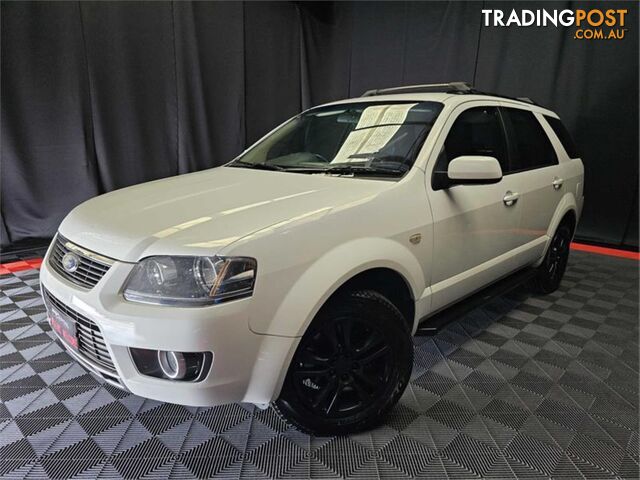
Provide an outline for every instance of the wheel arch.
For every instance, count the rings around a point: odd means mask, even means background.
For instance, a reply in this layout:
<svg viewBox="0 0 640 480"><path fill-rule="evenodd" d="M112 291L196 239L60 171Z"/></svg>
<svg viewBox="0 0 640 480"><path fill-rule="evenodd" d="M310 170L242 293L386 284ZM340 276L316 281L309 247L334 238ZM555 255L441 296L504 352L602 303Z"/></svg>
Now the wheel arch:
<svg viewBox="0 0 640 480"><path fill-rule="evenodd" d="M306 269L279 305L273 318L264 330L257 333L298 337L302 336L321 307L334 295L350 285L366 285L384 295L386 293L391 296L390 300L395 304L394 299L398 302L400 311L411 316L410 323L415 323L415 301L423 294L425 287L425 276L418 260L408 248L395 240L379 238L366 238L352 241L341 245L323 255ZM394 286L404 287L400 294L392 293L390 288L372 288L373 282L377 280L385 280L392 281ZM408 305L407 296L413 305Z"/></svg>
<svg viewBox="0 0 640 480"><path fill-rule="evenodd" d="M375 267L363 271L350 278L337 288L335 292L326 300L323 306L328 304L333 299L347 292L357 290L373 290L387 298L400 312L403 316L410 331L413 331L415 316L415 299L406 278L394 269L386 267Z"/></svg>
<svg viewBox="0 0 640 480"><path fill-rule="evenodd" d="M544 248L543 254L536 264L535 266L541 264L546 254L554 234L558 227L566 218L570 218L572 222L572 237L576 230L579 218L578 213L579 209L574 195L571 193L567 193L562 198L557 206L547 231L547 241Z"/></svg>
<svg viewBox="0 0 640 480"><path fill-rule="evenodd" d="M559 202L548 228L547 235L550 239L563 219L568 215L573 219L573 228L574 232L577 225L578 218L577 214L578 210L577 202L573 193L566 193Z"/></svg>
<svg viewBox="0 0 640 480"><path fill-rule="evenodd" d="M367 277L371 271L394 275L402 280L411 294L412 301L422 295L425 289L425 276L419 261L407 247L394 240L379 238L364 238L345 243L323 255L307 268L280 304L272 320L266 327L264 332L254 332L264 334L258 355L263 361L257 362L251 376L244 401L255 403L267 403L278 396L285 378L290 363L300 339L319 310L340 288ZM417 321L413 318L414 327Z"/></svg>

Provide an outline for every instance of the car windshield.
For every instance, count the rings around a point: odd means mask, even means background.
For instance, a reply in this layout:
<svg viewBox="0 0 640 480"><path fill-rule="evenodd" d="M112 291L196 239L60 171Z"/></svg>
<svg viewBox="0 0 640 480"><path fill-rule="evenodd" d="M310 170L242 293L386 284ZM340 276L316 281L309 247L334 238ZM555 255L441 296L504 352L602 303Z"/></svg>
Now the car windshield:
<svg viewBox="0 0 640 480"><path fill-rule="evenodd" d="M341 104L313 109L294 117L227 166L302 173L315 173L356 176L361 175L387 177L401 177L411 168L418 152L442 108L442 103L428 102L376 103L368 102Z"/></svg>

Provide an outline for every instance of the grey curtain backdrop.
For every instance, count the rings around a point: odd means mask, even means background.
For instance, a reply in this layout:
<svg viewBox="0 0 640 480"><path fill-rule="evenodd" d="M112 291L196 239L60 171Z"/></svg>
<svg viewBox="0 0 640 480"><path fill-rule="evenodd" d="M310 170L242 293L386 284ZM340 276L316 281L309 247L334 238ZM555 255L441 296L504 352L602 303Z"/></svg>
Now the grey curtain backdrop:
<svg viewBox="0 0 640 480"><path fill-rule="evenodd" d="M483 90L530 97L558 112L580 144L586 168L586 204L578 238L614 245L638 246L638 13L637 2L486 2L244 2L26 2L1 4L1 231L3 247L28 238L51 238L63 217L78 203L101 193L141 182L216 166L228 161L271 128L301 110L320 103L359 94L370 88L457 80L470 81ZM482 26L481 8L627 8L626 39L619 41L574 40L570 28L495 28Z"/></svg>

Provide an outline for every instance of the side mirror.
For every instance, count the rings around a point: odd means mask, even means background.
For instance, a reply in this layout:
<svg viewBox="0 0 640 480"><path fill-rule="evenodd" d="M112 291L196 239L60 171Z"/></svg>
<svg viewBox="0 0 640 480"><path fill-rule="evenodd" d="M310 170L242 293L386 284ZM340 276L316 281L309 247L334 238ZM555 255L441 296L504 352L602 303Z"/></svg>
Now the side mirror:
<svg viewBox="0 0 640 480"><path fill-rule="evenodd" d="M497 159L493 157L485 156L460 156L451 161L448 167L447 174L450 184L490 184L499 182L503 175L501 167Z"/></svg>

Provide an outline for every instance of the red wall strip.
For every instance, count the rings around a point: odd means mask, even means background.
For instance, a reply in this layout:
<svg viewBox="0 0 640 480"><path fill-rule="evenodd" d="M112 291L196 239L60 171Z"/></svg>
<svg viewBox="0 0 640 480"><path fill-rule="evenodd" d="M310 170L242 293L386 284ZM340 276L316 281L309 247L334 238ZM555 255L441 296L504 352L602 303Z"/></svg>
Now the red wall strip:
<svg viewBox="0 0 640 480"><path fill-rule="evenodd" d="M581 251L603 255L636 260L640 262L640 253L636 252L596 246L582 244L573 242L571 245L571 250ZM42 262L42 258L35 258L20 261L5 263L0 263L0 274L5 274L32 269L38 269Z"/></svg>

